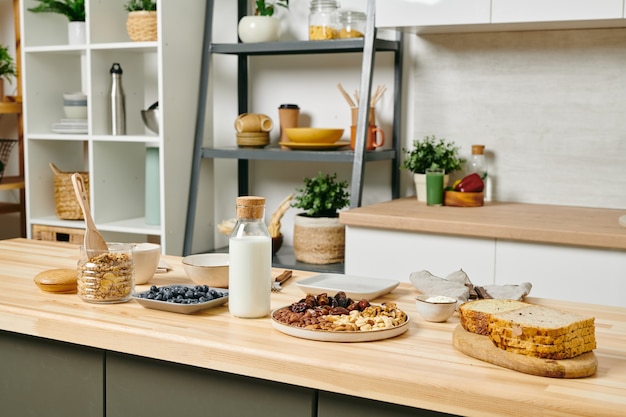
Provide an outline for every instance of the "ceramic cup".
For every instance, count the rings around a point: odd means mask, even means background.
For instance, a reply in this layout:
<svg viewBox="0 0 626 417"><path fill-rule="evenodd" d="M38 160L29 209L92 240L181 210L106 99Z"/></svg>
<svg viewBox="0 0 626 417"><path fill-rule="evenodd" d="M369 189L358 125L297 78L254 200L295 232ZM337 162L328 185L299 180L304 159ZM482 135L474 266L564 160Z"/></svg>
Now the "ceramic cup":
<svg viewBox="0 0 626 417"><path fill-rule="evenodd" d="M368 131L366 145L366 150L370 151L375 149L384 145L384 134L383 130L374 125L368 126ZM351 149L355 149L356 138L356 134L357 126L353 125L351 128L351 139L350 143Z"/></svg>
<svg viewBox="0 0 626 417"><path fill-rule="evenodd" d="M294 104L281 104L278 109L280 129L280 142L285 142L289 140L286 134L285 129L298 127L299 123L300 109L298 105Z"/></svg>
<svg viewBox="0 0 626 417"><path fill-rule="evenodd" d="M161 248L160 244L148 243L133 244L133 251L135 263L135 284L139 284L139 285L147 283L155 274L160 258Z"/></svg>
<svg viewBox="0 0 626 417"><path fill-rule="evenodd" d="M65 116L69 119L87 119L87 96L82 93L63 93L63 100L64 110Z"/></svg>
<svg viewBox="0 0 626 417"><path fill-rule="evenodd" d="M270 117L266 115L262 114L256 114L244 113L239 115L235 121L235 128L238 133L247 132L268 132L273 128L273 123Z"/></svg>

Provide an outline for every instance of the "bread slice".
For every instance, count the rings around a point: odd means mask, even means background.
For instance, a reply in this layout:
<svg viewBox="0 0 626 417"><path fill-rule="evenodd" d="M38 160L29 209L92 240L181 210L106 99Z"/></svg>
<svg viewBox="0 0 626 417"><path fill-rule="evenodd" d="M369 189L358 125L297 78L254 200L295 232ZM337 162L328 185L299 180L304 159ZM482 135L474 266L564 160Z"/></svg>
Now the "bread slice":
<svg viewBox="0 0 626 417"><path fill-rule="evenodd" d="M594 318L581 316L577 314L537 305L529 305L519 309L493 314L490 319L488 335L495 346L505 350L530 356L549 359L568 359L593 350L596 346Z"/></svg>
<svg viewBox="0 0 626 417"><path fill-rule="evenodd" d="M530 305L517 300L499 299L482 299L464 303L460 305L458 310L461 324L464 329L470 332L482 335L488 335L489 331L489 322L492 315L496 313L511 311Z"/></svg>
<svg viewBox="0 0 626 417"><path fill-rule="evenodd" d="M579 338L587 340L589 336L593 336L595 332L595 326L588 326L560 336L554 337L537 335L533 336L529 336L521 333L520 327L511 327L507 328L501 327L492 327L490 331L490 335L500 337L504 339L514 339L523 341L527 341L532 343L549 345L550 344L560 344Z"/></svg>
<svg viewBox="0 0 626 417"><path fill-rule="evenodd" d="M553 350L554 346L544 349L544 345L537 345L535 348L531 349L518 348L504 345L495 345L504 350L511 352L533 357L545 359L559 360L570 359L585 353L590 352L596 347L595 342L579 345L581 346L575 346L567 347L562 345L558 350Z"/></svg>

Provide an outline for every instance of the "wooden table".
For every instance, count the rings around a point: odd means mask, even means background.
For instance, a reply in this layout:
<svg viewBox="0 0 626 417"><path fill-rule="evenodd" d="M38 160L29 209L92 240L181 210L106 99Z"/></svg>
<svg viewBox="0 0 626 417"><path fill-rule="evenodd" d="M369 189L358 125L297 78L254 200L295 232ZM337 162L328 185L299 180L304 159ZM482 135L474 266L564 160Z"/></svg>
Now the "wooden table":
<svg viewBox="0 0 626 417"><path fill-rule="evenodd" d="M130 358L150 358L191 366L195 369L210 370L251 377L260 384L274 381L287 384L275 398L277 404L290 404L289 387L312 389L315 415L332 416L327 400L329 393L344 394L347 402L365 410L369 400L383 401L382 406L400 405L468 416L520 416L539 415L562 416L623 416L626 409L626 309L535 299L529 301L596 316L598 371L595 376L576 380L553 379L527 375L479 361L456 351L452 345L451 335L458 322L456 315L444 324L423 322L416 311L413 300L417 290L407 284L401 284L395 291L375 301L395 301L411 318L410 328L405 334L389 340L365 343L335 343L311 341L287 336L272 328L269 318L249 320L232 318L225 306L188 316L146 309L134 302L108 305L96 305L83 302L74 294L67 295L44 293L33 284L33 276L43 270L55 268L74 268L78 257L78 247L63 243L13 239L0 242L0 330L0 334L32 335L37 340L50 339L93 348L106 352L128 354ZM295 271L293 280L288 282L282 292L272 294L272 307L277 308L298 300L304 295L293 282L311 274ZM190 283L183 271L180 258L164 256L174 271L155 275L150 284ZM0 386L15 378L0 368ZM106 416L113 415L114 404L108 403ZM3 408L4 398L0 403L0 414L10 416ZM387 415L409 415L404 408L396 414L383 413ZM114 379L107 376L107 390ZM0 358L7 352L0 350Z"/></svg>

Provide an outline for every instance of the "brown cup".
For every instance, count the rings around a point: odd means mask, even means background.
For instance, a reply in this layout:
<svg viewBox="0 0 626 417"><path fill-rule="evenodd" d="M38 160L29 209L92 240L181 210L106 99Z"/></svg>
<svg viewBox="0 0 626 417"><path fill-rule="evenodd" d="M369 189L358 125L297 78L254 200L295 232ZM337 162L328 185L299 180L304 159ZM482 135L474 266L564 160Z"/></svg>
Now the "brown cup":
<svg viewBox="0 0 626 417"><path fill-rule="evenodd" d="M298 127L299 123L300 109L297 105L293 104L283 104L278 107L280 130L280 137L279 142L285 142L289 140L286 134L285 129Z"/></svg>
<svg viewBox="0 0 626 417"><path fill-rule="evenodd" d="M370 151L375 149L384 145L384 134L383 130L374 125L370 125L368 128L366 146L366 150ZM353 125L351 128L351 138L350 145L352 150L356 149L355 148L356 138L356 134L357 126Z"/></svg>
<svg viewBox="0 0 626 417"><path fill-rule="evenodd" d="M271 119L267 115L261 114L256 114L244 113L239 115L235 121L235 128L238 133L249 132L268 132L273 128L273 123Z"/></svg>
<svg viewBox="0 0 626 417"><path fill-rule="evenodd" d="M354 126L358 124L358 107L352 107L351 109L351 113L352 125ZM369 118L368 123L371 127L371 125L376 125L375 111L375 107L370 107L369 112Z"/></svg>

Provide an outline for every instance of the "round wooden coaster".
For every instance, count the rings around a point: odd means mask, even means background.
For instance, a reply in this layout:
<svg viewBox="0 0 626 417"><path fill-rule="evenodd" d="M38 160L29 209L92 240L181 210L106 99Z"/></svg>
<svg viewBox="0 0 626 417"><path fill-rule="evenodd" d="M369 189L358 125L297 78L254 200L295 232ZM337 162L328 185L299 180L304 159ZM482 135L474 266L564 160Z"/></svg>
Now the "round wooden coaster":
<svg viewBox="0 0 626 417"><path fill-rule="evenodd" d="M58 293L73 293L77 292L77 271L74 269L53 269L40 272L34 277L34 281L36 284L42 291Z"/></svg>

